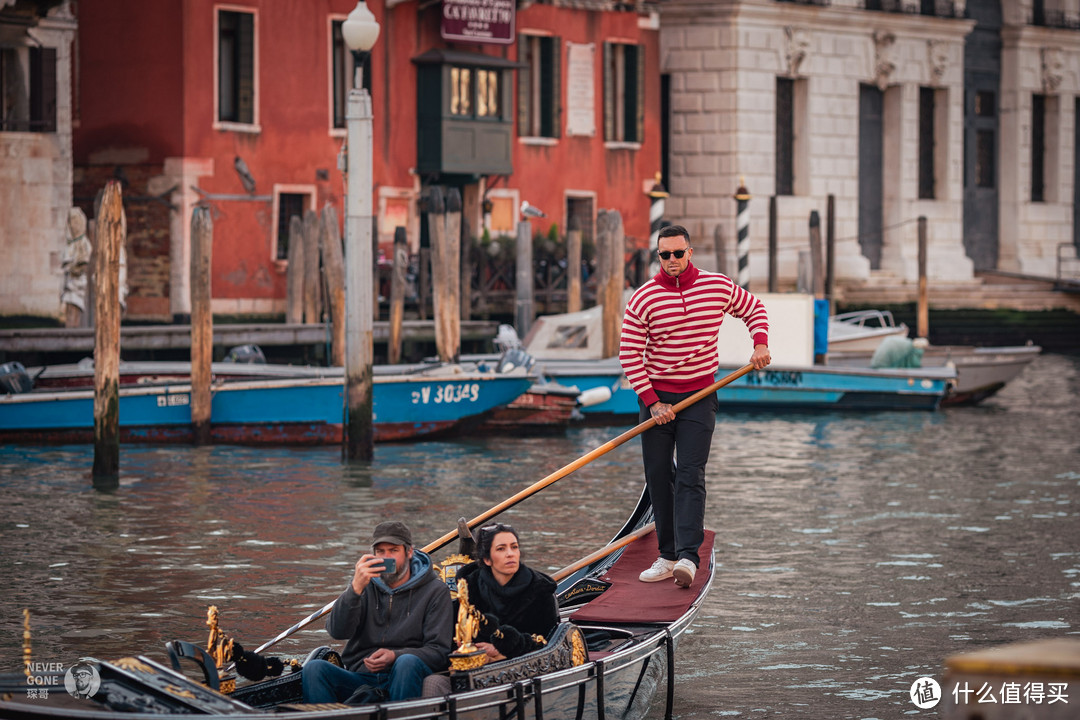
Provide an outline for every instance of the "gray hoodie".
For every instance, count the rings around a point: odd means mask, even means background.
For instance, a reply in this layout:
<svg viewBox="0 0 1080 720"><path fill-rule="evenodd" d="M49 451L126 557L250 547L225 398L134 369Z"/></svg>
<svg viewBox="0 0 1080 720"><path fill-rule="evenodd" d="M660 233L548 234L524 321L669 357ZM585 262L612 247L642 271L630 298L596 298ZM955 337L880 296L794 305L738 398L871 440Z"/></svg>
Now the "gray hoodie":
<svg viewBox="0 0 1080 720"><path fill-rule="evenodd" d="M367 672L361 661L379 648L387 648L397 655L414 654L435 673L447 668L453 633L452 601L449 589L433 569L429 556L420 550L415 550L410 566L411 575L406 584L391 590L380 577L373 579L359 596L352 588L351 583L335 602L326 622L326 629L332 638L348 641L341 655L345 668L355 672Z"/></svg>

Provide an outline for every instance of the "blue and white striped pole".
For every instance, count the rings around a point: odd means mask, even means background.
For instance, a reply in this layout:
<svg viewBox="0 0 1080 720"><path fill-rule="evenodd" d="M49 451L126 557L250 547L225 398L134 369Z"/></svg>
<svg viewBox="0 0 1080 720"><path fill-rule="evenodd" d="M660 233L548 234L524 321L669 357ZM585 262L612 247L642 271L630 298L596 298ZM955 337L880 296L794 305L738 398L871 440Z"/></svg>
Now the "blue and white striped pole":
<svg viewBox="0 0 1080 720"><path fill-rule="evenodd" d="M736 219L737 235L737 255L738 261L737 284L744 289L748 289L750 281L749 260L749 251L750 247L749 236L749 202L751 197L745 185L745 179L741 177L739 186L734 197L737 202L737 215Z"/></svg>
<svg viewBox="0 0 1080 720"><path fill-rule="evenodd" d="M658 171L655 176L655 182L648 194L651 199L649 218L650 220L650 248L655 249L657 245L659 236L659 232L665 225L663 219L665 211L666 199L669 195L661 183L662 174Z"/></svg>

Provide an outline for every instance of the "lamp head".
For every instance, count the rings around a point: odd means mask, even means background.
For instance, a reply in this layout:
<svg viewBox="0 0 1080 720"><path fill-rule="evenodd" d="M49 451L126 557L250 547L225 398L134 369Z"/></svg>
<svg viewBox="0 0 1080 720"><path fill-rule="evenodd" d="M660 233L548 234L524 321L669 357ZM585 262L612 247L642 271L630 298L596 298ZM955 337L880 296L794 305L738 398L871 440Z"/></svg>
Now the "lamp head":
<svg viewBox="0 0 1080 720"><path fill-rule="evenodd" d="M380 27L373 14L368 8L364 0L359 0L356 7L351 11L342 25L342 33L343 39L348 48L353 51L369 52L379 37Z"/></svg>

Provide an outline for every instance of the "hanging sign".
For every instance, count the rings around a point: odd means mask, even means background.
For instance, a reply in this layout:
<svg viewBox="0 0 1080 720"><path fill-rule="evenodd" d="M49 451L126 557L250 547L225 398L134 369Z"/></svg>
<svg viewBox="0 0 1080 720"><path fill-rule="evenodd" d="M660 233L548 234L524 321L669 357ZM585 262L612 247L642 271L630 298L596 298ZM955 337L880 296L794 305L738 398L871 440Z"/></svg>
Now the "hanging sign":
<svg viewBox="0 0 1080 720"><path fill-rule="evenodd" d="M442 0L441 37L445 40L505 44L514 43L516 0Z"/></svg>

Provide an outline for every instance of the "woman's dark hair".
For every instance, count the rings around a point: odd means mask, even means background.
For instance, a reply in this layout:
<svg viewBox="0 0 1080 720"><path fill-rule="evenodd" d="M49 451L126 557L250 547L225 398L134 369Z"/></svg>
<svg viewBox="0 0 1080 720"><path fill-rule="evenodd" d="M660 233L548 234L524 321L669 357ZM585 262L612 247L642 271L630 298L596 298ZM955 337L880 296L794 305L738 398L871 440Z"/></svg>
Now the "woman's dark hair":
<svg viewBox="0 0 1080 720"><path fill-rule="evenodd" d="M482 527L479 532L477 544L477 555L479 560L489 560L491 556L491 549L494 539L499 533L508 532L512 534L518 540L520 539L517 532L512 526L501 523L494 524Z"/></svg>

